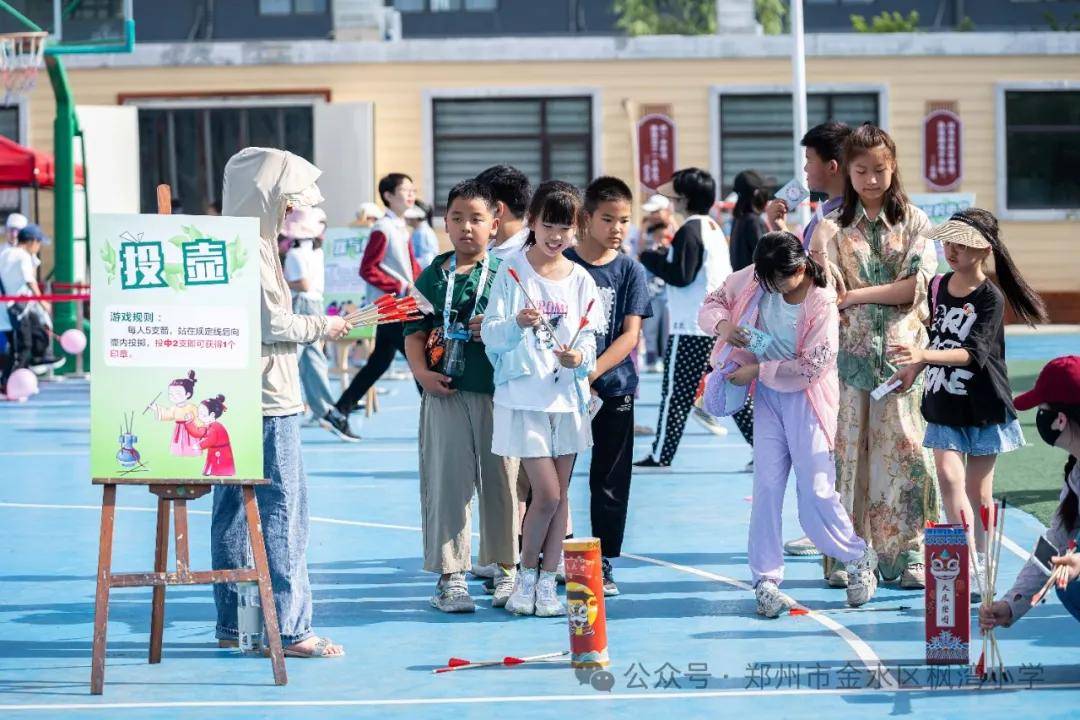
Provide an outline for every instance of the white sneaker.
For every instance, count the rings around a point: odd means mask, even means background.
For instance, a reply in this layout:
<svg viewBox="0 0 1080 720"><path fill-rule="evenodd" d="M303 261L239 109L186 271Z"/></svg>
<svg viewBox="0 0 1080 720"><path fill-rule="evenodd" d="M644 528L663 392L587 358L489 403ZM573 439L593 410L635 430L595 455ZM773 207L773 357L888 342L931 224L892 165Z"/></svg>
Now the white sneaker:
<svg viewBox="0 0 1080 720"><path fill-rule="evenodd" d="M539 617L557 617L566 613L566 609L558 596L556 585L556 573L540 570L538 582L536 586L535 607L535 615Z"/></svg>
<svg viewBox="0 0 1080 720"><path fill-rule="evenodd" d="M762 579L755 588L755 594L757 602L757 613L768 618L777 618L785 607L785 603L778 586L776 582L770 579Z"/></svg>
<svg viewBox="0 0 1080 720"><path fill-rule="evenodd" d="M486 565L473 565L470 572L474 577L481 578L497 578L497 571L499 567L497 563L493 563Z"/></svg>
<svg viewBox="0 0 1080 720"><path fill-rule="evenodd" d="M564 555L560 554L559 561L554 574L557 583L565 585L566 581L565 564L565 559Z"/></svg>
<svg viewBox="0 0 1080 720"><path fill-rule="evenodd" d="M695 406L692 410L692 416L704 429L717 436L726 436L728 431L718 419Z"/></svg>
<svg viewBox="0 0 1080 720"><path fill-rule="evenodd" d="M496 564L498 575L494 580L494 590L492 604L493 607L498 608L505 607L513 591L515 584L516 572L515 568L504 568Z"/></svg>
<svg viewBox="0 0 1080 720"><path fill-rule="evenodd" d="M446 580L440 579L437 585L435 593L430 600L431 606L445 613L470 613L475 611L475 604L468 591L464 573L453 573Z"/></svg>
<svg viewBox="0 0 1080 720"><path fill-rule="evenodd" d="M505 605L505 610L518 615L533 615L535 610L538 574L538 568L521 568L516 574L513 589Z"/></svg>
<svg viewBox="0 0 1080 720"><path fill-rule="evenodd" d="M875 595L878 584L876 571L878 563L877 553L868 544L865 551L860 558L846 564L846 571L848 575L847 594L848 605L852 607L858 607L869 601Z"/></svg>
<svg viewBox="0 0 1080 720"><path fill-rule="evenodd" d="M820 553L814 544L809 538L804 536L798 539L790 541L784 544L783 550L786 555L793 556L811 556L820 555Z"/></svg>

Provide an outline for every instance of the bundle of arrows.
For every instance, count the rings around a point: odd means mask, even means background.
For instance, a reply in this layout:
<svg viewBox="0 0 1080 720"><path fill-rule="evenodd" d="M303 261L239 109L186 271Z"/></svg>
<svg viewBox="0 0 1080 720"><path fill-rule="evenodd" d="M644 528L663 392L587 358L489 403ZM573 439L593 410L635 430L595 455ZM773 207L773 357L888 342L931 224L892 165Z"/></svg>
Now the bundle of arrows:
<svg viewBox="0 0 1080 720"><path fill-rule="evenodd" d="M990 608L994 600L1004 528L1006 501L1003 497L1001 501L992 506L984 505L980 507L980 519L986 539L985 563L982 572L976 572L975 576L983 607ZM996 666L1000 677L1005 676L1005 667L993 629L983 632L982 651L976 667L976 674L982 678L987 677L987 651L989 646L991 668ZM967 534L971 558L977 557L971 534ZM966 517L962 514L962 520L966 531L968 527Z"/></svg>
<svg viewBox="0 0 1080 720"><path fill-rule="evenodd" d="M400 298L388 294L380 297L371 303L346 316L350 323L354 327L373 326L407 321L420 318L421 313L417 306L416 298L407 296Z"/></svg>

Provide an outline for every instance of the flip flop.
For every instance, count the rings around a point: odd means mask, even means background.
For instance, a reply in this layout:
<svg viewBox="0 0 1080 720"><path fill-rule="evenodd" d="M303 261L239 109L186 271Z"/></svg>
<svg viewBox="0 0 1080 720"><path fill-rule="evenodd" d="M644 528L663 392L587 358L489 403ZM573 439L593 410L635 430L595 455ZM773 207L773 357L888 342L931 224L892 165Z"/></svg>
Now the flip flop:
<svg viewBox="0 0 1080 720"><path fill-rule="evenodd" d="M328 638L320 638L314 647L310 652L292 650L288 648L283 648L284 656L291 658L301 658L305 659L312 658L326 659L344 657L345 653L343 648L341 653L336 655L331 655L327 653L328 648L334 643Z"/></svg>

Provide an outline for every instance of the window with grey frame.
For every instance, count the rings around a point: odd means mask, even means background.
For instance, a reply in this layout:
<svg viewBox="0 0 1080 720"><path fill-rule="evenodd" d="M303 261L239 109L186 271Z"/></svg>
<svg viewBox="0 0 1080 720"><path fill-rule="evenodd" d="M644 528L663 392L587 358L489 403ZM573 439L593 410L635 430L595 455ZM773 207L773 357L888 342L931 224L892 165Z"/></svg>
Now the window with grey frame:
<svg viewBox="0 0 1080 720"><path fill-rule="evenodd" d="M521 97L517 98L434 99L432 107L433 128L434 204L441 210L450 188L460 180L474 176L482 170L494 164L509 164L524 172L533 184L550 179L561 179L583 188L592 179L592 99L588 97Z"/></svg>
<svg viewBox="0 0 1080 720"><path fill-rule="evenodd" d="M277 16L283 16L299 14L325 14L328 9L328 0L258 0L258 11L260 15Z"/></svg>
<svg viewBox="0 0 1080 720"><path fill-rule="evenodd" d="M6 107L0 107L0 135L16 142L21 142L19 127L19 109L16 105ZM11 189L0 189L0 216L5 218L9 213L21 211L21 191L12 187Z"/></svg>
<svg viewBox="0 0 1080 720"><path fill-rule="evenodd" d="M218 107L204 108L139 108L139 141L141 180L141 204L143 212L157 212L155 188L162 183L170 184L183 213L201 214L220 204L224 166L230 157L245 146L279 147L312 161L314 150L312 106L297 106Z"/></svg>
<svg viewBox="0 0 1080 720"><path fill-rule="evenodd" d="M1007 90L1005 94L1006 207L1011 210L1080 209L1080 177L1077 172L1080 161L1080 90Z"/></svg>
<svg viewBox="0 0 1080 720"><path fill-rule="evenodd" d="M467 12L494 12L498 10L498 0L393 0L393 7L401 13L417 13L430 12L434 13L459 11L463 10Z"/></svg>
<svg viewBox="0 0 1080 720"><path fill-rule="evenodd" d="M791 94L724 94L720 96L720 135L721 185L724 196L731 192L735 175L744 170L751 169L758 171L776 188L787 182L794 174L792 138L794 130ZM830 120L843 122L854 127L865 122L878 124L880 111L878 93L809 93L807 99L808 129Z"/></svg>

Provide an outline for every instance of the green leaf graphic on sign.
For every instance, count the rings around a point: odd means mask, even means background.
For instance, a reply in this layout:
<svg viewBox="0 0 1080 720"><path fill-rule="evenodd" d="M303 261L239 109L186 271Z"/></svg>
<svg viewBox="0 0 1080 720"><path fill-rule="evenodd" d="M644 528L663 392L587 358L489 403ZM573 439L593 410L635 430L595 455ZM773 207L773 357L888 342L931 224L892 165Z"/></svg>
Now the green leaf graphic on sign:
<svg viewBox="0 0 1080 720"><path fill-rule="evenodd" d="M100 251L100 256L105 268L107 283L111 285L117 274L117 261L118 257L115 250L107 240Z"/></svg>

